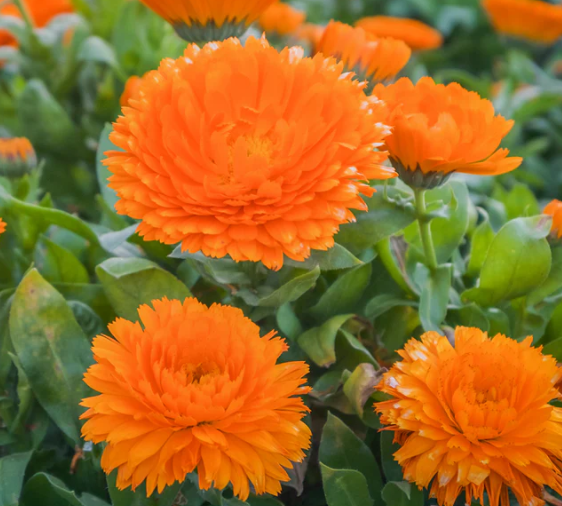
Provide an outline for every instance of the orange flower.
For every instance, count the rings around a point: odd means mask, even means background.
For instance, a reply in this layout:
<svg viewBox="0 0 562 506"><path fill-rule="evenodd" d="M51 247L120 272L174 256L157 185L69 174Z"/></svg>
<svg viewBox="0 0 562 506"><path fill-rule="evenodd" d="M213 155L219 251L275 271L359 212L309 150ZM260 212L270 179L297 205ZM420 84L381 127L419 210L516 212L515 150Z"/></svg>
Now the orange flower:
<svg viewBox="0 0 562 506"><path fill-rule="evenodd" d="M60 14L73 12L72 3L68 0L23 0L23 1L35 26L40 28L46 26L52 18ZM12 4L8 4L0 8L0 17L9 15L21 18L21 14L18 8ZM15 45L15 40L8 31L0 30L0 46L7 45Z"/></svg>
<svg viewBox="0 0 562 506"><path fill-rule="evenodd" d="M479 329L458 327L455 332L455 346L437 332L428 332L419 340L411 339L400 353L403 360L392 367L377 388L393 398L375 405L382 423L395 433L394 439L402 446L393 456L403 468L404 478L422 487L431 487L430 494L441 505L452 506L460 493L464 491L468 505L474 497L483 505L486 491L490 506L509 506L508 488L512 491L521 505L542 506L541 491L544 484L562 494L562 408L551 406L550 401L562 398L554 386L562 374L553 357L543 355L540 348L532 348L532 336L518 342L499 334L491 338Z"/></svg>
<svg viewBox="0 0 562 506"><path fill-rule="evenodd" d="M306 17L305 13L285 3L279 2L273 4L259 16L259 24L264 31L269 32L273 32L279 35L287 35L295 33L304 22Z"/></svg>
<svg viewBox="0 0 562 506"><path fill-rule="evenodd" d="M380 84L374 88L373 94L386 103L389 110L388 124L392 127L392 132L385 140L391 161L401 177L409 184L416 187L433 186L441 182L453 172L460 172L479 175L496 175L515 170L523 160L517 157L508 158L509 150L497 148L501 141L513 126L513 122L496 115L492 103L454 83L447 85L437 85L430 77L424 77L415 86L407 77L387 86Z"/></svg>
<svg viewBox="0 0 562 506"><path fill-rule="evenodd" d="M562 36L562 6L551 4L546 1L516 0L483 0L483 5L487 12L495 29L501 33L545 44L552 44Z"/></svg>
<svg viewBox="0 0 562 506"><path fill-rule="evenodd" d="M13 177L20 177L37 166L37 158L32 145L28 139L23 138L0 138L0 176Z"/></svg>
<svg viewBox="0 0 562 506"><path fill-rule="evenodd" d="M114 338L102 335L93 340L94 357L97 363L89 368L83 380L101 395L82 400L82 405L89 408L81 417L88 420L82 428L83 438L94 443L107 442L101 461L105 473L118 469L117 486L121 489L131 486L133 490L146 480L147 496L157 488L161 491L197 468L200 487L205 490L212 486L222 490L230 481L235 494L243 500L249 496L249 481L258 494L281 492L281 482L290 480L285 470L304 458L304 450L310 447L310 430L302 420L307 409L299 396L311 390L305 385L308 366L303 362L288 362L277 364L277 360L289 347L273 331L261 338L259 327L244 316L240 309L215 304L209 308L191 297L183 301L165 299L152 302L154 309L145 304L138 309L141 324L119 319L108 327Z"/></svg>
<svg viewBox="0 0 562 506"><path fill-rule="evenodd" d="M147 6L172 25L180 37L190 42L220 41L233 36L240 36L244 34L251 23L256 20L263 11L279 0L140 0Z"/></svg>
<svg viewBox="0 0 562 506"><path fill-rule="evenodd" d="M390 37L404 41L413 50L427 50L441 47L443 43L443 38L439 31L417 20L384 16L374 16L360 19L356 22L356 26L363 28L365 31L376 37Z"/></svg>
<svg viewBox="0 0 562 506"><path fill-rule="evenodd" d="M559 240L562 236L562 201L554 199L545 207L543 213L549 215L553 218L551 230L551 235Z"/></svg>
<svg viewBox="0 0 562 506"><path fill-rule="evenodd" d="M140 91L142 88L142 83L153 70L141 77L137 76L131 76L127 81L123 92L120 98L120 105L124 107L128 106L130 100L138 100L140 97Z"/></svg>
<svg viewBox="0 0 562 506"><path fill-rule="evenodd" d="M389 38L376 39L368 34L361 28L355 28L343 23L331 21L326 28L317 48L318 51L328 56L333 56L343 61L347 69L355 72L363 79L372 79L380 81L393 77L405 66L411 55L411 49L402 41Z"/></svg>
<svg viewBox="0 0 562 506"><path fill-rule="evenodd" d="M342 75L342 65L320 55L303 59L301 48L285 48L280 54L263 39L249 38L245 47L236 39L210 44L201 49L194 45L188 47L184 56L176 60L167 59L141 84L142 99L128 108L115 124L110 140L125 151L108 152L105 163L113 174L109 182L120 198L116 206L119 213L142 220L137 231L147 240L158 240L167 244L182 243L182 249L215 257L229 256L238 261L259 261L276 270L283 265L283 254L300 262L308 257L311 249L325 250L332 247L340 224L355 220L350 209L367 209L361 195L372 195L374 190L363 181L394 177L394 170L379 166L387 157L372 147L381 143L387 130L380 122L384 114L380 101L366 97L360 84L349 75Z"/></svg>
<svg viewBox="0 0 562 506"><path fill-rule="evenodd" d="M4 231L5 232L7 226L6 222L3 221L1 217L0 220L0 233L1 235Z"/></svg>
<svg viewBox="0 0 562 506"><path fill-rule="evenodd" d="M316 48L322 37L325 29L323 26L311 23L304 23L295 33L295 38L300 41L304 41L308 44L311 49L312 54L316 52Z"/></svg>

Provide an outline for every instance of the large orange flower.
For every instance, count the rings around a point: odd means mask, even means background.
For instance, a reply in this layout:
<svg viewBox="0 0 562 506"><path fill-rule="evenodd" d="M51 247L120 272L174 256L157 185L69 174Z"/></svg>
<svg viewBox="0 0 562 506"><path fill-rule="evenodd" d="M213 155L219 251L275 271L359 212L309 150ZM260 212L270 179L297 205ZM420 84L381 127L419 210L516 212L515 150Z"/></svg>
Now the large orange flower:
<svg viewBox="0 0 562 506"><path fill-rule="evenodd" d="M44 27L54 17L60 14L73 12L72 3L68 0L22 0L27 9L36 27ZM21 18L21 14L18 8L12 4L8 4L0 8L0 17L9 15ZM0 46L5 45L11 45L15 44L14 38L6 31L0 30Z"/></svg>
<svg viewBox="0 0 562 506"><path fill-rule="evenodd" d="M259 16L259 24L264 31L284 35L294 34L304 22L306 18L306 13L293 7L285 3L279 2L273 4Z"/></svg>
<svg viewBox="0 0 562 506"><path fill-rule="evenodd" d="M376 37L389 37L401 40L408 44L412 50L426 50L438 48L443 45L443 38L440 32L418 20L385 16L364 17L356 22L356 26L363 28L365 31Z"/></svg>
<svg viewBox="0 0 562 506"><path fill-rule="evenodd" d="M514 123L496 115L492 103L455 83L447 85L436 84L430 77L424 77L415 86L407 77L387 86L380 84L374 88L373 94L386 103L389 110L388 124L392 127L392 133L385 140L391 161L403 179L413 186L423 186L429 182L440 180L455 172L483 175L495 175L515 170L523 160L517 157L508 158L509 150L498 148L502 140L512 127Z"/></svg>
<svg viewBox="0 0 562 506"><path fill-rule="evenodd" d="M145 304L138 309L142 325L118 318L109 328L114 338L101 335L93 340L94 364L86 373L84 381L101 395L85 399L81 404L89 408L82 417L88 420L81 429L84 438L95 443L107 441L101 463L106 474L118 468L117 486L121 489L131 486L133 490L146 480L147 495L183 479L197 467L201 489L223 488L230 482L236 495L244 500L248 497L250 481L257 494L281 492L280 482L290 480L285 470L304 458L303 450L309 447L311 432L302 420L307 409L299 396L310 391L304 386L308 367L304 362L275 363L287 348L286 343L272 332L260 338L259 328L238 309L219 305L208 307L191 298L182 302L175 300L153 301L154 310Z"/></svg>
<svg viewBox="0 0 562 506"><path fill-rule="evenodd" d="M37 166L37 157L31 142L26 138L0 138L0 176L13 177L18 177L23 175Z"/></svg>
<svg viewBox="0 0 562 506"><path fill-rule="evenodd" d="M458 327L455 332L455 346L437 332L427 332L420 341L413 339L399 352L403 359L384 375L378 389L390 395L392 399L375 405L382 423L395 433L395 439L402 447L393 455L403 468L405 478L421 487L431 487L430 493L440 505L453 506L458 495L464 491L468 505L473 497L484 504L483 495L487 493L490 506L509 506L508 488L512 491L521 505L542 506L541 491L544 484L562 494L562 409L551 405L551 401L562 397L554 385L562 376L554 357L542 355L541 348L532 348L532 336L519 343L500 334L490 338L479 329Z"/></svg>
<svg viewBox="0 0 562 506"><path fill-rule="evenodd" d="M262 12L279 0L140 0L147 6L171 24L179 35L186 40L192 42L220 41L233 36L240 36L245 33L250 24L257 19Z"/></svg>
<svg viewBox="0 0 562 506"><path fill-rule="evenodd" d="M1 217L0 220L0 233L1 235L4 231L5 232L7 226L6 222L3 221Z"/></svg>
<svg viewBox="0 0 562 506"><path fill-rule="evenodd" d="M118 212L142 220L137 231L145 238L171 244L182 243L182 249L215 257L231 256L235 260L261 261L268 267L277 269L283 265L283 253L295 260L304 260L313 248L325 250L334 245L333 237L342 223L355 220L350 209L367 209L360 194L373 195L365 180L394 177L394 170L379 165L387 156L373 149L382 142L387 128L379 122L383 116L382 104L374 98L365 97L360 84L349 75L342 75L342 65L320 55L303 59L301 48L285 48L280 54L264 40L250 38L244 48L237 39L207 45L201 50L195 45L188 47L183 58L164 60L159 69L144 80L140 93L142 98L123 110L124 115L115 123L111 141L125 152L110 151L105 162L111 172L110 185L120 197L116 207Z"/></svg>
<svg viewBox="0 0 562 506"><path fill-rule="evenodd" d="M362 28L355 28L343 23L331 21L325 30L323 36L317 46L317 51L327 56L333 56L343 61L347 69L356 72L361 78L372 79L382 81L395 76L407 63L411 55L411 50L406 43L400 40L389 38L376 38L367 34Z"/></svg>
<svg viewBox="0 0 562 506"><path fill-rule="evenodd" d="M550 4L546 1L530 0L483 0L483 5L487 12L495 29L501 33L545 44L552 44L562 36L562 6Z"/></svg>
<svg viewBox="0 0 562 506"><path fill-rule="evenodd" d="M554 199L545 207L543 212L544 214L552 216L552 220L551 235L559 239L562 237L562 201Z"/></svg>

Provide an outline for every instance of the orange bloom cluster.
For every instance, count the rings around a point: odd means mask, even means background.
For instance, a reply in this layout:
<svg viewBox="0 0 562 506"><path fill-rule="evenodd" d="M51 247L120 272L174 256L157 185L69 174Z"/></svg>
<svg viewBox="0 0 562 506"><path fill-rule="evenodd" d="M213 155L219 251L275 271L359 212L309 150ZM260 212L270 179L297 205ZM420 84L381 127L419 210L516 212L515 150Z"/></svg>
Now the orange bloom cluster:
<svg viewBox="0 0 562 506"><path fill-rule="evenodd" d="M562 237L562 201L555 199L550 202L544 209L543 213L552 216L552 220L551 235L559 239Z"/></svg>
<svg viewBox="0 0 562 506"><path fill-rule="evenodd" d="M18 177L28 172L37 165L37 157L31 142L26 138L0 138L0 175L9 177L11 176Z"/></svg>
<svg viewBox="0 0 562 506"><path fill-rule="evenodd" d="M377 39L369 35L361 28L355 28L343 23L331 21L325 30L323 36L317 46L317 51L327 56L333 56L343 61L347 69L356 72L361 78L372 79L382 81L395 76L407 63L411 55L411 50L406 43L400 40L389 38Z"/></svg>
<svg viewBox="0 0 562 506"><path fill-rule="evenodd" d="M287 35L294 34L304 22L306 18L305 12L297 9L286 3L279 2L273 4L259 16L259 24L263 30L280 35Z"/></svg>
<svg viewBox="0 0 562 506"><path fill-rule="evenodd" d="M562 5L553 5L546 1L528 0L483 0L483 5L487 12L495 29L501 33L544 44L552 44L562 36Z"/></svg>
<svg viewBox="0 0 562 506"><path fill-rule="evenodd" d="M26 8L27 8L32 20L36 27L44 27L54 17L60 14L73 12L72 3L68 0L22 0ZM14 5L10 3L0 8L0 17L9 15L21 18L21 14L18 8ZM15 40L11 34L4 30L0 30L0 46L7 45L15 45Z"/></svg>
<svg viewBox="0 0 562 506"><path fill-rule="evenodd" d="M149 79L147 78L153 71L149 71L141 77L137 76L132 76L126 81L125 85L124 90L120 98L120 103L121 107L127 107L131 100L139 100L142 88L142 83Z"/></svg>
<svg viewBox="0 0 562 506"><path fill-rule="evenodd" d="M458 495L464 491L468 505L474 497L483 505L486 491L490 506L509 506L508 488L512 491L521 505L542 506L541 492L544 484L562 494L562 408L551 406L550 401L562 398L555 385L562 376L562 371L552 356L544 356L539 348L532 348L532 336L519 343L500 334L490 338L479 329L458 327L455 332L455 346L437 332L428 332L419 340L411 339L400 353L403 360L397 363L384 376L377 388L393 397L376 405L382 423L395 433L395 439L402 447L393 455L403 468L405 478L421 487L431 487L430 494L440 505L453 506Z"/></svg>
<svg viewBox="0 0 562 506"><path fill-rule="evenodd" d="M157 488L161 491L197 468L200 487L205 490L212 486L222 489L230 482L236 495L244 500L248 497L250 481L257 494L281 492L280 482L290 480L285 470L304 458L303 450L309 448L311 432L301 419L308 410L299 396L310 391L304 386L308 367L304 362L275 363L288 346L272 332L260 338L258 326L244 316L240 309L215 304L209 308L192 298L182 302L175 300L153 301L154 310L145 304L138 309L142 325L118 318L109 328L114 338L101 335L93 340L94 364L85 375L85 382L101 394L82 401L88 409L81 418L88 419L81 430L84 438L95 443L107 441L101 463L106 474L118 468L117 486L121 489L131 486L133 490L146 480L147 496Z"/></svg>
<svg viewBox="0 0 562 506"><path fill-rule="evenodd" d="M279 0L145 0L140 1L170 23L181 37L191 42L222 40L232 36L241 36L252 22L256 20L263 11Z"/></svg>
<svg viewBox="0 0 562 506"><path fill-rule="evenodd" d="M109 182L120 198L116 206L118 212L142 220L137 231L146 239L171 244L182 243L182 249L194 253L201 250L206 256L223 257L228 254L237 261L262 261L268 268L279 269L283 263L283 254L301 262L310 255L311 248L325 250L332 247L340 224L355 220L351 209L367 209L361 195L372 195L374 190L364 181L394 177L394 170L380 166L387 156L373 148L381 144L387 131L381 120L384 116L383 105L373 97L366 97L360 84L349 75L342 75L342 65L321 55L303 59L301 48L285 48L280 54L264 40L250 38L243 47L237 39L209 44L200 50L195 44L188 47L183 58L164 60L159 69L143 80L140 99L132 102L115 124L110 140L124 151L109 151L105 163L113 174Z"/></svg>
<svg viewBox="0 0 562 506"><path fill-rule="evenodd" d="M6 222L3 221L1 217L0 220L0 233L1 235L4 231L5 232L7 226Z"/></svg>
<svg viewBox="0 0 562 506"><path fill-rule="evenodd" d="M356 26L363 28L365 31L376 37L389 37L404 41L413 50L427 50L441 47L443 43L443 37L439 31L417 20L384 16L373 16L360 19L356 22Z"/></svg>
<svg viewBox="0 0 562 506"><path fill-rule="evenodd" d="M403 78L387 86L380 84L374 88L373 94L385 102L389 110L387 122L392 128L392 133L384 140L391 160L401 177L414 186L422 186L427 180L446 177L454 172L482 175L496 175L515 170L523 160L517 157L508 157L509 150L498 148L502 140L512 128L513 122L496 115L492 103L473 92L466 90L456 83L446 85L436 84L430 77L423 77L415 86L409 79Z"/></svg>

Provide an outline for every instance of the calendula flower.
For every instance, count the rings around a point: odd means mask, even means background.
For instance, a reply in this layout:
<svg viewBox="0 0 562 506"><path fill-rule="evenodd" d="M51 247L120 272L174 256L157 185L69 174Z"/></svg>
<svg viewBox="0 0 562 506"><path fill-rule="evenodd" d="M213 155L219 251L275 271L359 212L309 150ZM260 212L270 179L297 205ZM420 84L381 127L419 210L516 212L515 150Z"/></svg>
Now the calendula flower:
<svg viewBox="0 0 562 506"><path fill-rule="evenodd" d="M282 36L296 33L299 28L304 22L306 18L305 12L297 9L286 3L278 2L272 5L260 15L259 20L260 27L267 32L274 33Z"/></svg>
<svg viewBox="0 0 562 506"><path fill-rule="evenodd" d="M1 217L0 219L0 234L4 233L6 229L7 225L6 222L3 221Z"/></svg>
<svg viewBox="0 0 562 506"><path fill-rule="evenodd" d="M326 28L322 37L317 46L317 50L327 56L333 56L341 60L349 71L354 71L363 79L372 79L376 81L382 81L395 76L407 63L411 55L411 50L406 43L400 40L389 38L375 38L369 35L361 28L355 28L344 23L331 21Z"/></svg>
<svg viewBox="0 0 562 506"><path fill-rule="evenodd" d="M372 16L363 18L357 21L356 26L363 28L365 31L376 37L389 37L404 41L413 50L427 50L441 47L443 43L443 38L440 32L420 21L412 19L383 16Z"/></svg>
<svg viewBox="0 0 562 506"><path fill-rule="evenodd" d="M311 50L312 54L316 52L318 44L322 37L325 29L323 26L311 23L304 23L294 34L296 40L306 42Z"/></svg>
<svg viewBox="0 0 562 506"><path fill-rule="evenodd" d="M543 212L544 214L552 216L551 236L559 240L562 236L562 201L554 199L545 207Z"/></svg>
<svg viewBox="0 0 562 506"><path fill-rule="evenodd" d="M436 84L430 77L424 77L414 85L408 78L402 78L395 83L385 86L381 84L374 87L373 94L386 103L389 111L388 123L392 128L392 132L385 140L391 162L405 182L414 187L431 187L441 183L454 172L482 175L495 175L512 171L521 164L522 159L518 157L508 157L509 150L498 148L502 140L512 128L513 122L496 115L492 103L473 92L466 90L456 83L446 85Z"/></svg>
<svg viewBox="0 0 562 506"><path fill-rule="evenodd" d="M394 431L395 440L402 447L393 455L403 469L405 479L415 483L420 487L430 487L430 494L440 505L453 506L458 495L464 492L466 505L474 498L484 505L484 491L490 506L509 506L508 490L512 491L520 505L542 506L541 491L545 485L562 494L562 408L551 406L551 401L562 398L555 386L562 373L553 357L543 355L540 348L532 348L532 336L519 342L499 334L492 338L480 329L457 327L454 346L444 337L435 332L424 333L420 341L413 339L399 353L403 360L395 364L383 377L378 389L390 395L393 399L375 404L386 430Z"/></svg>
<svg viewBox="0 0 562 506"><path fill-rule="evenodd" d="M483 5L487 12L495 29L500 33L517 37L542 44L552 44L562 36L562 6L558 4L551 4L545 1L519 0L483 0Z"/></svg>
<svg viewBox="0 0 562 506"><path fill-rule="evenodd" d="M263 11L279 0L144 0L140 0L147 6L172 25L180 37L190 42L222 41L230 37L243 35L247 30L250 24L258 18Z"/></svg>
<svg viewBox="0 0 562 506"><path fill-rule="evenodd" d="M29 172L37 166L37 158L32 145L28 139L23 138L0 138L0 176L11 177L20 177Z"/></svg>
<svg viewBox="0 0 562 506"><path fill-rule="evenodd" d="M120 98L120 105L124 107L128 106L130 100L138 100L140 97L140 91L142 88L142 83L153 70L141 77L137 76L132 76L126 81L124 90Z"/></svg>
<svg viewBox="0 0 562 506"><path fill-rule="evenodd" d="M304 458L303 450L309 448L311 432L302 420L307 410L300 396L310 391L305 385L308 366L303 362L276 363L278 359L289 347L273 331L261 338L258 326L244 316L241 310L216 304L208 308L192 297L183 301L163 299L138 308L141 324L119 319L108 327L113 337L99 335L93 341L95 364L88 369L84 381L100 394L83 400L82 405L89 408L81 418L88 419L81 430L84 438L95 443L107 441L101 463L106 474L118 468L117 486L121 489L131 486L133 490L145 481L148 496L156 487L160 491L197 469L201 489L213 487L221 489L231 482L234 494L244 500L249 496L249 482L257 494L281 492L281 482L290 480L285 470Z"/></svg>
<svg viewBox="0 0 562 506"><path fill-rule="evenodd" d="M381 120L385 115L381 102L362 93L363 86L350 75L342 75L342 65L321 55L304 59L302 48L286 48L279 53L264 39L249 38L245 47L236 39L206 45L202 50L191 44L181 59L164 59L159 69L143 80L140 101L132 101L114 125L111 141L125 152L109 152L105 163L113 174L109 183L120 198L116 205L118 212L142 220L137 231L147 240L158 240L167 244L182 243L182 250L214 257L229 255L236 261L260 261L272 269L281 268L284 254L300 262L309 256L311 249L325 250L332 247L340 224L354 220L351 209L367 209L361 195L372 195L373 190L365 180L394 177L394 170L380 166L387 154L375 151L374 146L381 144L387 131Z"/></svg>

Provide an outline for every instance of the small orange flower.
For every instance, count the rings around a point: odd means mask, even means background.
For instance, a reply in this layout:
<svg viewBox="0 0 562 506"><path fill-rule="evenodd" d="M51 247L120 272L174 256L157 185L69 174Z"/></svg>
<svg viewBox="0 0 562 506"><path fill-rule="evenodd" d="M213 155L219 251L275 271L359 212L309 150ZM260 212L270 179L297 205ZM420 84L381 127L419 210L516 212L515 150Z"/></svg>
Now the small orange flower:
<svg viewBox="0 0 562 506"><path fill-rule="evenodd" d="M142 88L142 83L153 70L141 77L137 76L131 76L127 81L123 92L120 98L120 105L124 107L128 106L130 100L138 100L140 97L140 91Z"/></svg>
<svg viewBox="0 0 562 506"><path fill-rule="evenodd" d="M381 102L362 93L363 86L349 75L342 75L342 65L320 55L304 59L302 48L285 48L280 54L263 39L249 38L244 47L235 39L209 44L202 49L194 45L187 47L184 58L163 60L159 69L143 80L140 92L143 98L129 105L115 124L110 140L124 151L108 151L105 163L113 174L109 184L121 198L116 205L118 212L142 220L137 231L147 240L158 240L167 244L182 243L182 250L220 258L228 254L237 261L261 261L268 267L278 270L283 264L283 254L300 262L309 256L311 249L326 250L334 245L333 237L341 224L355 220L351 209L367 209L361 195L372 195L373 190L365 180L395 177L395 171L380 166L387 155L372 148L382 143L387 128L380 123L385 114Z"/></svg>
<svg viewBox="0 0 562 506"><path fill-rule="evenodd" d="M289 347L273 331L261 338L258 326L244 316L241 310L216 304L209 308L192 297L183 301L164 299L139 308L140 325L120 318L108 327L114 338L102 335L93 340L95 364L87 370L84 381L101 394L83 400L82 405L89 408L81 417L87 420L82 429L83 438L94 443L107 442L101 461L105 473L118 469L117 486L121 489L131 486L133 490L146 480L147 496L156 488L160 491L197 469L201 489L223 488L230 482L236 495L244 500L249 496L249 482L258 494L281 492L281 482L290 480L285 470L304 458L303 450L309 448L311 432L302 420L307 410L300 396L311 390L305 385L308 366L303 362L286 362L277 364L277 360Z"/></svg>
<svg viewBox="0 0 562 506"><path fill-rule="evenodd" d="M559 240L562 236L562 201L554 199L545 207L543 213L549 215L553 218L551 230L551 235Z"/></svg>
<svg viewBox="0 0 562 506"><path fill-rule="evenodd" d="M360 19L356 22L356 26L363 28L365 31L376 37L390 37L404 41L413 50L427 50L441 47L443 43L443 37L439 31L417 20L384 16L373 16Z"/></svg>
<svg viewBox="0 0 562 506"><path fill-rule="evenodd" d="M0 138L0 176L13 177L18 177L23 175L37 166L37 158L32 145L28 139L23 138Z"/></svg>
<svg viewBox="0 0 562 506"><path fill-rule="evenodd" d="M259 16L259 24L263 30L281 35L287 35L294 34L304 22L306 17L305 12L299 10L286 3L279 2L273 4Z"/></svg>
<svg viewBox="0 0 562 506"><path fill-rule="evenodd" d="M404 478L422 487L431 487L430 494L440 505L453 506L458 495L464 491L468 505L474 497L484 506L484 491L491 506L509 506L508 489L512 491L520 505L542 506L541 491L545 485L562 494L562 408L551 406L551 401L562 399L555 385L562 375L554 357L542 355L541 348L532 348L532 336L518 342L499 334L492 338L477 328L456 327L454 346L444 337L435 332L424 333L420 341L413 339L399 353L403 359L391 368L377 388L393 399L375 404L382 423L395 433L394 440L402 446L393 456L403 468Z"/></svg>
<svg viewBox="0 0 562 506"><path fill-rule="evenodd" d="M498 148L502 140L512 128L513 122L496 115L491 102L463 88L457 83L446 85L436 84L430 77L424 77L415 86L407 77L387 86L380 84L374 88L373 94L387 104L389 115L387 122L392 128L392 132L385 140L391 162L401 176L408 184L419 187L439 183L454 172L482 175L496 175L515 170L523 160L517 157L508 157L509 150Z"/></svg>
<svg viewBox="0 0 562 506"><path fill-rule="evenodd" d="M308 44L310 48L312 53L315 53L317 51L317 47L323 35L325 29L323 26L311 23L304 23L294 34L295 38L299 41L304 41Z"/></svg>
<svg viewBox="0 0 562 506"><path fill-rule="evenodd" d="M534 42L546 44L552 44L562 36L562 6L548 3L547 1L523 0L483 0L483 5L487 12L495 29L499 32L504 34L522 38Z"/></svg>
<svg viewBox="0 0 562 506"><path fill-rule="evenodd" d="M6 229L7 225L6 222L3 221L1 217L0 219L0 234L4 233Z"/></svg>
<svg viewBox="0 0 562 506"><path fill-rule="evenodd" d="M180 37L190 42L221 41L233 36L240 36L244 34L251 23L256 20L263 11L279 0L140 0L147 6L172 25Z"/></svg>
<svg viewBox="0 0 562 506"><path fill-rule="evenodd" d="M382 81L395 76L407 63L411 55L411 50L406 43L400 40L388 38L377 39L369 35L361 28L355 28L343 23L331 21L326 28L322 38L317 46L317 50L327 56L333 56L343 61L347 69L356 72L362 79L373 79L377 81Z"/></svg>

